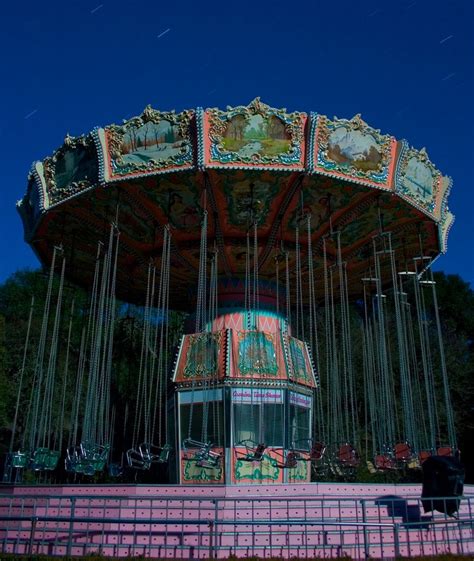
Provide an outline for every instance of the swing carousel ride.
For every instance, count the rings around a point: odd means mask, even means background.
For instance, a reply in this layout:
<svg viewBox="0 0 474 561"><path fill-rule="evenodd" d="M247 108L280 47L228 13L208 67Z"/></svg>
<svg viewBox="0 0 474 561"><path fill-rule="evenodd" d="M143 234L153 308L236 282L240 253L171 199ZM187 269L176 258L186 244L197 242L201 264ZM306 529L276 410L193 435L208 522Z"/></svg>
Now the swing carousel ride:
<svg viewBox="0 0 474 561"><path fill-rule="evenodd" d="M11 481L29 469L43 475L63 468L73 477L149 472L159 463L169 481L180 483L277 483L351 477L363 462L371 472L416 469L430 454L454 455L456 440L431 263L445 250L453 217L446 202L452 182L434 167L426 153L368 126L358 114L350 120L271 108L257 98L247 106L165 113L147 107L141 115L76 138L68 136L52 156L33 164L25 197L18 203L26 239L50 274L30 385L25 382L25 361L20 372L18 400L28 391L28 407L16 413L4 481ZM112 389L114 382L114 326L124 307L119 302L134 303L142 308L140 365L134 373L136 393L126 415L115 408ZM66 281L87 289L90 295L79 350L70 349L71 321L62 304ZM178 348L172 348L168 317L174 309L190 313ZM120 429L128 418L129 436Z"/></svg>

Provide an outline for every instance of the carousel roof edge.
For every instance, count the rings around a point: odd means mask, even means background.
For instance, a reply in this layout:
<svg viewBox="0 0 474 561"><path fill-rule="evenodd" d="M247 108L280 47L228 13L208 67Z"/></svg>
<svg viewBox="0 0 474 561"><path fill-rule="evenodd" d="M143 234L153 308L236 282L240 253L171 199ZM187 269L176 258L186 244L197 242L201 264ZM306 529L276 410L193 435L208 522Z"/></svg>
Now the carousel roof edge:
<svg viewBox="0 0 474 561"><path fill-rule="evenodd" d="M372 127L358 114L349 119L335 117L331 119L317 112L309 113L271 107L257 97L247 105L229 106L224 110L215 108L161 111L147 105L141 114L111 125L96 127L90 132L75 137L68 135L52 155L34 163L29 175L27 191L17 206L25 226L25 233L32 233L44 212L95 187L182 172L197 173L212 170L248 170L317 175L394 193L439 224L455 220L447 218L447 202L452 186L452 179L442 175L429 158L425 148L415 149L404 140L399 140ZM450 225L443 237L445 247Z"/></svg>

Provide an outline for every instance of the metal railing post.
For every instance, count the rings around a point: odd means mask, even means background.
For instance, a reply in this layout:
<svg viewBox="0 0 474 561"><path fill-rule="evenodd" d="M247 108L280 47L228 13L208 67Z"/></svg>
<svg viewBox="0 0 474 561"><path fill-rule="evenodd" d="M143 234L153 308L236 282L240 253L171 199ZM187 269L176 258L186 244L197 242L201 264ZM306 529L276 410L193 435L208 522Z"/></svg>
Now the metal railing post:
<svg viewBox="0 0 474 561"><path fill-rule="evenodd" d="M74 523L75 509L76 497L71 497L70 499L71 503L70 512L70 518L68 534L67 552L67 556L71 556L72 548L72 539L73 535Z"/></svg>
<svg viewBox="0 0 474 561"><path fill-rule="evenodd" d="M400 544L399 533L400 527L399 523L395 523L393 528L394 534L394 553L396 558L400 558Z"/></svg>
<svg viewBox="0 0 474 561"><path fill-rule="evenodd" d="M217 558L218 542L218 525L219 519L218 521L219 505L219 499L215 499L214 502L215 507L214 510L214 558ZM224 509L225 507L225 502L224 504ZM225 518L225 513L224 516Z"/></svg>
<svg viewBox="0 0 474 561"><path fill-rule="evenodd" d="M36 529L36 525L38 521L38 517L34 515L31 519L30 539L29 540L28 555L32 555L33 554L33 550L34 538Z"/></svg>
<svg viewBox="0 0 474 561"><path fill-rule="evenodd" d="M370 548L369 543L366 523L367 521L367 515L366 511L365 500L361 500L360 503L361 503L362 513L363 530L364 550L364 555L367 560L370 556Z"/></svg>
<svg viewBox="0 0 474 561"><path fill-rule="evenodd" d="M209 528L209 557L210 559L214 559L214 542L213 538L214 530L214 521L210 520L209 520L208 524Z"/></svg>

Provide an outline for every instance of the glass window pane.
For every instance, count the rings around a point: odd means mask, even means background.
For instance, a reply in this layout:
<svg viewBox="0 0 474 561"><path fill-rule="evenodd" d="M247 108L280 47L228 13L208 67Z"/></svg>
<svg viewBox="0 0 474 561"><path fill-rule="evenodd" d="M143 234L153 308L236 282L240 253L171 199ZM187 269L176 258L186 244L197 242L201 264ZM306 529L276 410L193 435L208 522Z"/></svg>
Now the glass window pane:
<svg viewBox="0 0 474 561"><path fill-rule="evenodd" d="M283 404L265 404L263 407L264 412L265 442L266 446L282 447L284 443L283 434L284 423L283 418Z"/></svg>
<svg viewBox="0 0 474 561"><path fill-rule="evenodd" d="M311 410L309 409L291 405L290 408L290 443L291 445L301 449L309 449L310 445L308 442L311 437L310 423L311 417Z"/></svg>
<svg viewBox="0 0 474 561"><path fill-rule="evenodd" d="M251 440L256 443L259 443L260 431L259 432L260 418L260 409L259 405L253 404L234 404L234 444L236 445L245 440Z"/></svg>
<svg viewBox="0 0 474 561"><path fill-rule="evenodd" d="M268 446L283 446L283 404L234 404L234 441L235 445L245 440L251 440L256 444L263 443Z"/></svg>
<svg viewBox="0 0 474 561"><path fill-rule="evenodd" d="M201 442L203 440L210 441L216 445L223 445L223 432L224 428L223 419L223 406L222 402L209 402L205 404L202 403L186 404L181 405L181 441L189 437L194 440ZM204 421L204 417L207 417L207 436L203 429ZM189 434L189 422L192 413L191 426L191 431Z"/></svg>

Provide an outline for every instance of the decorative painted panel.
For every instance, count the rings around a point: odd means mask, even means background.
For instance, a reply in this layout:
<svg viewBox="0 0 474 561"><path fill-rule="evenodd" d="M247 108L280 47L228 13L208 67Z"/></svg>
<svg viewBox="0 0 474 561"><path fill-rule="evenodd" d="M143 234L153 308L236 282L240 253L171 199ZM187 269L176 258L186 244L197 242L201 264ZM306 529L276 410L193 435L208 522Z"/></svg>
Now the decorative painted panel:
<svg viewBox="0 0 474 561"><path fill-rule="evenodd" d="M208 167L229 167L292 170L303 170L305 158L304 132L307 115L299 112L287 113L286 109L275 109L261 102L259 97L246 106L228 107L226 112L216 109L208 109L204 114L204 136L205 156L204 165Z"/></svg>
<svg viewBox="0 0 474 561"><path fill-rule="evenodd" d="M246 331L244 332L237 332L238 345L237 350L237 367L240 374L244 376L257 377L278 377L279 368L275 343L276 338L274 334L257 331Z"/></svg>
<svg viewBox="0 0 474 561"><path fill-rule="evenodd" d="M301 452L298 452L299 456L304 459L297 462L296 468L286 470L286 478L289 483L294 483L311 482L311 463L312 462L308 461L309 455Z"/></svg>
<svg viewBox="0 0 474 561"><path fill-rule="evenodd" d="M232 478L232 483L283 483L283 469L277 466L278 461L281 456L281 450L267 450L263 455L262 461L254 462L243 460L239 458L245 457L246 452L246 448L236 448L234 451L233 461Z"/></svg>
<svg viewBox="0 0 474 561"><path fill-rule="evenodd" d="M191 122L194 116L194 111L185 111L181 113L156 111L148 105L141 115L125 121L123 125L109 125L104 131L99 133L99 137L104 146L105 158L104 181L120 180L132 176L153 174L174 171L178 169L188 169L194 165L194 136L191 130Z"/></svg>
<svg viewBox="0 0 474 561"><path fill-rule="evenodd" d="M312 387L316 387L315 375L307 346L304 342L293 337L287 337L288 355L290 366L290 379L298 383Z"/></svg>
<svg viewBox="0 0 474 561"><path fill-rule="evenodd" d="M225 372L225 355L224 350L225 340L224 331L212 333L199 333L184 336L180 347L174 378L174 382L187 382L217 379L223 377Z"/></svg>
<svg viewBox="0 0 474 561"><path fill-rule="evenodd" d="M382 135L380 131L372 128L358 114L349 120L335 118L331 121L327 116L311 114L311 120L309 168L313 172L342 177L356 182L390 190L396 151L396 140L388 135Z"/></svg>
<svg viewBox="0 0 474 561"><path fill-rule="evenodd" d="M73 137L67 135L63 145L50 157L45 159L43 163L45 181L50 205L56 204L98 184L98 159L95 142L92 135Z"/></svg>
<svg viewBox="0 0 474 561"><path fill-rule="evenodd" d="M224 483L224 475L225 471L224 466L224 460L222 459L218 468L207 468L199 466L196 461L188 460L185 458L183 453L181 453L181 484L207 484ZM212 450L223 455L223 448L216 448Z"/></svg>
<svg viewBox="0 0 474 561"><path fill-rule="evenodd" d="M448 186L444 184L443 179L440 173L430 161L425 148L418 150L409 147L407 143L403 141L403 146L398 163L396 177L396 192L408 200L415 206L426 213L440 216L440 212L441 204L444 193Z"/></svg>

